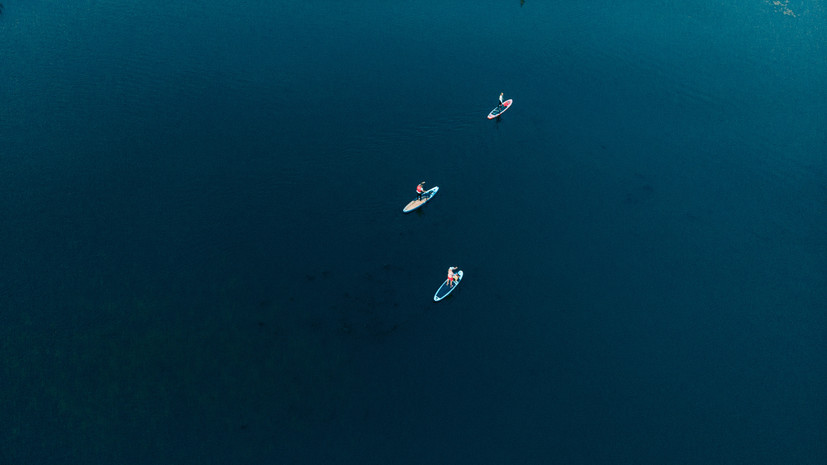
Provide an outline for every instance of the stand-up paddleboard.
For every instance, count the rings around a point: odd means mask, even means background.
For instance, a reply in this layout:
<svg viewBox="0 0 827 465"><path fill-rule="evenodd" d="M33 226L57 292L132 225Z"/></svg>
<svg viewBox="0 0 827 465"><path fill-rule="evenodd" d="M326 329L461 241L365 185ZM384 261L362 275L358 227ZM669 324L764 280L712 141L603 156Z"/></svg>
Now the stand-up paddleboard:
<svg viewBox="0 0 827 465"><path fill-rule="evenodd" d="M429 201L438 191L440 187L436 186L422 193L422 200L413 200L407 204L405 208L403 209L403 213L408 213L412 211L417 209Z"/></svg>
<svg viewBox="0 0 827 465"><path fill-rule="evenodd" d="M493 119L497 117L510 108L510 107L514 99L508 99L498 106L488 114L488 119Z"/></svg>
<svg viewBox="0 0 827 465"><path fill-rule="evenodd" d="M453 290L457 288L463 277L463 271L461 270L456 273L460 279L454 283L452 287L447 284L447 278L445 279L440 287L434 296L434 301L439 301L443 299L449 295Z"/></svg>

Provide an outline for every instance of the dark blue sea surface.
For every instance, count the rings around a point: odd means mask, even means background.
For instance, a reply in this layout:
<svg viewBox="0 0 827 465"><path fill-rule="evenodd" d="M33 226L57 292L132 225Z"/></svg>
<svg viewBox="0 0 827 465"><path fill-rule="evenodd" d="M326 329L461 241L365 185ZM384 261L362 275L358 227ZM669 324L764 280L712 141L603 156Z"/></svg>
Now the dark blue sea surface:
<svg viewBox="0 0 827 465"><path fill-rule="evenodd" d="M827 463L827 4L823 1L698 2L482 0L396 2L332 1L165 2L4 0L0 27L0 465L119 463L508 464ZM422 180L441 189L434 199L414 214L401 213ZM432 301L449 265L465 271L461 285L443 302ZM501 91L515 102L499 121L486 120Z"/></svg>

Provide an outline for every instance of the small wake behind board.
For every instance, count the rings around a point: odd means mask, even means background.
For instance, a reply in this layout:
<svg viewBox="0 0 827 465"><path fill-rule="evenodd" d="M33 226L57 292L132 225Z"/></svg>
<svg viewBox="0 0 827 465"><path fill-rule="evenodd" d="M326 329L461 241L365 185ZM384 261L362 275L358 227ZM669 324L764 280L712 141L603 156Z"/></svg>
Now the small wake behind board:
<svg viewBox="0 0 827 465"><path fill-rule="evenodd" d="M503 113L510 108L511 104L513 103L513 99L508 99L498 106L488 114L488 119L493 119L497 117Z"/></svg>
<svg viewBox="0 0 827 465"><path fill-rule="evenodd" d="M407 204L403 210L403 213L408 213L412 211L417 209L426 203L435 196L440 187L436 186L422 193L422 200L413 200Z"/></svg>
<svg viewBox="0 0 827 465"><path fill-rule="evenodd" d="M452 291L458 287L463 277L463 271L461 270L456 273L460 279L450 287L447 283L447 278L445 279L440 287L434 296L434 301L439 301L443 299L449 295Z"/></svg>

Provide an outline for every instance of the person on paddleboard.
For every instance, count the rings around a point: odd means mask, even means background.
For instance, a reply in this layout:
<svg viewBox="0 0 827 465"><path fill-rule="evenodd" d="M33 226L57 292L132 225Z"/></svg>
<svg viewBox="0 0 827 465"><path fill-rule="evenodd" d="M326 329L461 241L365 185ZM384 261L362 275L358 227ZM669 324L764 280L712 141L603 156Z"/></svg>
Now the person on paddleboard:
<svg viewBox="0 0 827 465"><path fill-rule="evenodd" d="M423 181L417 185L416 191L417 193L417 200L422 200L422 195L425 191L423 185L424 187L425 182Z"/></svg>
<svg viewBox="0 0 827 465"><path fill-rule="evenodd" d="M452 267L449 267L448 271L446 284L450 286L448 287L453 287L455 281L458 281L458 275L455 275L454 272L457 268L456 266Z"/></svg>
<svg viewBox="0 0 827 465"><path fill-rule="evenodd" d="M503 98L503 94L502 92L499 96L499 103L498 107L501 107L503 104L504 103Z"/></svg>

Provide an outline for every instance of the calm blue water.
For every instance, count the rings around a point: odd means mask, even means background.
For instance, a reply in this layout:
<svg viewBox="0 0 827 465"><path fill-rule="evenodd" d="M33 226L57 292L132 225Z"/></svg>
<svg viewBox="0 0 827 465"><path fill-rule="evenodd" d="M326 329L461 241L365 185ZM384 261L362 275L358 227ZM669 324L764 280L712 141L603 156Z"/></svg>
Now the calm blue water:
<svg viewBox="0 0 827 465"><path fill-rule="evenodd" d="M629 1L283 2L5 1L0 29L0 464L65 463L492 463L796 463L827 464L827 4L820 0L685 3ZM400 213L422 179L441 191L425 208L408 216ZM461 287L437 305L431 298L451 264L465 270ZM485 120L501 91L515 103L499 122Z"/></svg>

